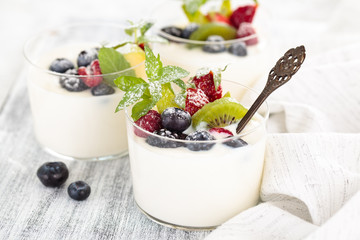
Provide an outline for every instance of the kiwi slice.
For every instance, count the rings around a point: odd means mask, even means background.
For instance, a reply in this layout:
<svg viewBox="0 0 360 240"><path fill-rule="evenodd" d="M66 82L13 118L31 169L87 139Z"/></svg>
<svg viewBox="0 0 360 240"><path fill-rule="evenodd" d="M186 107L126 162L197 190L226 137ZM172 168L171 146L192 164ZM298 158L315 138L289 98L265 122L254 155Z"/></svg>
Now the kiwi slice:
<svg viewBox="0 0 360 240"><path fill-rule="evenodd" d="M190 40L194 40L205 41L209 36L214 35L218 35L222 36L225 40L235 39L236 37L236 29L233 27L226 24L220 23L208 23L202 25L195 31L190 35Z"/></svg>
<svg viewBox="0 0 360 240"><path fill-rule="evenodd" d="M223 97L231 97L229 90L228 93L227 91Z"/></svg>
<svg viewBox="0 0 360 240"><path fill-rule="evenodd" d="M234 99L230 97L223 97L205 105L192 116L192 125L195 129L202 122L206 122L209 128L220 127L227 126L237 121L246 115L247 109L244 107Z"/></svg>

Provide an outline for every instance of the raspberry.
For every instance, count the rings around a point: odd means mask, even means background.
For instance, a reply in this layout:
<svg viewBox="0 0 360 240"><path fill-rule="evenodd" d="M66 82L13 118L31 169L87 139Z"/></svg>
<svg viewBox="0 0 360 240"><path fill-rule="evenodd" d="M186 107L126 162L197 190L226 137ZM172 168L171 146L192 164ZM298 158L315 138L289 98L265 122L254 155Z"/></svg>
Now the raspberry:
<svg viewBox="0 0 360 240"><path fill-rule="evenodd" d="M209 100L205 93L200 89L197 89L189 88L185 91L187 91L187 95L185 105L185 111L189 112L191 116L193 115L206 104L209 103Z"/></svg>
<svg viewBox="0 0 360 240"><path fill-rule="evenodd" d="M238 8L234 11L230 17L230 21L232 25L236 28L238 28L239 27L241 23L245 22L250 23L252 23L257 7L257 5L246 5Z"/></svg>
<svg viewBox="0 0 360 240"><path fill-rule="evenodd" d="M249 36L254 35L256 34L255 30L251 24L249 23L241 23L237 31L237 38L241 38ZM246 45L254 45L258 43L258 39L255 35L254 37L245 41L244 41Z"/></svg>
<svg viewBox="0 0 360 240"><path fill-rule="evenodd" d="M222 128L212 128L208 131L217 139L221 139L233 136L233 133L230 131L226 129Z"/></svg>
<svg viewBox="0 0 360 240"><path fill-rule="evenodd" d="M162 128L161 123L161 116L158 112L154 110L150 110L147 114L138 119L135 123L137 125L143 129L147 131L152 133L153 132L161 129ZM140 130L135 128L135 130L134 132L137 136L142 137L147 137L147 134Z"/></svg>
<svg viewBox="0 0 360 240"><path fill-rule="evenodd" d="M193 80L192 80L196 87L197 88L202 90L206 95L209 99L210 102L212 102L222 97L222 87L219 85L217 90L215 90L215 86L213 77L213 73L211 70L209 73L199 77L194 77Z"/></svg>
<svg viewBox="0 0 360 240"><path fill-rule="evenodd" d="M87 76L85 77L81 77L82 81L89 87L93 87L99 85L102 81L102 76L97 76L102 74L101 71L99 64L99 60L97 59L91 62L90 66L86 67L80 67L78 70L78 74L82 76ZM96 76L92 76L93 75L94 75Z"/></svg>

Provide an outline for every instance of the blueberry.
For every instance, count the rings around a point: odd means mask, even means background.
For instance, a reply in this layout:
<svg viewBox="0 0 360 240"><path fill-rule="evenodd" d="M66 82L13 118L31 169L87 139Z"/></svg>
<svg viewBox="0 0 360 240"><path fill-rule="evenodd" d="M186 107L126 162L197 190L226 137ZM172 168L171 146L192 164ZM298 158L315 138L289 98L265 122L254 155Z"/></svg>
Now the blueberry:
<svg viewBox="0 0 360 240"><path fill-rule="evenodd" d="M40 167L37 171L37 175L40 180L45 186L50 187L58 187L62 185L67 179L69 175L69 172L67 166L62 162L47 162L40 166Z"/></svg>
<svg viewBox="0 0 360 240"><path fill-rule="evenodd" d="M169 27L165 27L161 29L164 32L170 35L181 38L182 34L182 29L178 28L179 27L170 26Z"/></svg>
<svg viewBox="0 0 360 240"><path fill-rule="evenodd" d="M85 67L89 65L90 65L93 60L98 59L98 48L91 48L93 49L85 50L81 51L78 56L77 61L78 68L79 67L83 66Z"/></svg>
<svg viewBox="0 0 360 240"><path fill-rule="evenodd" d="M114 88L105 83L100 83L100 84L92 88L91 91L92 95L96 96L109 95L114 93L115 92Z"/></svg>
<svg viewBox="0 0 360 240"><path fill-rule="evenodd" d="M49 68L52 71L59 73L65 73L66 71L70 69L74 69L74 64L69 60L65 58L56 58L51 64Z"/></svg>
<svg viewBox="0 0 360 240"><path fill-rule="evenodd" d="M246 44L243 42L238 42L240 43L235 43L231 45L228 49L228 52L234 55L239 56L245 56L247 55L247 51Z"/></svg>
<svg viewBox="0 0 360 240"><path fill-rule="evenodd" d="M202 49L203 49L203 51L211 53L215 53L224 52L226 49L225 45L221 43L216 44L216 42L219 42L224 41L224 38L220 36L216 35L212 35L207 38L206 42L209 42L209 44L205 44Z"/></svg>
<svg viewBox="0 0 360 240"><path fill-rule="evenodd" d="M233 148L237 148L241 147L246 146L249 144L243 140L239 138L240 139L234 139L223 142L223 144Z"/></svg>
<svg viewBox="0 0 360 240"><path fill-rule="evenodd" d="M71 183L68 187L68 193L71 198L75 200L81 201L84 200L90 196L91 190L90 186L86 183L82 181L78 181Z"/></svg>
<svg viewBox="0 0 360 240"><path fill-rule="evenodd" d="M183 145L183 143L175 141L169 140L159 137L150 135L150 136L147 137L146 141L149 145L154 146L161 148L173 148L182 147ZM180 136L176 133L165 129L161 129L156 131L155 130L154 134L167 138L172 139L180 139Z"/></svg>
<svg viewBox="0 0 360 240"><path fill-rule="evenodd" d="M162 125L165 128L171 131L180 132L178 133L182 132L188 128L191 124L192 119L190 114L186 111L175 107L171 107L166 109L165 109L161 115Z"/></svg>
<svg viewBox="0 0 360 240"><path fill-rule="evenodd" d="M208 131L202 130L200 131L196 131L188 135L185 139L185 140L194 141L202 141L215 140L215 139ZM187 143L186 145L189 150L194 151L201 151L210 150L215 144L216 143L211 143L203 142L205 143L198 142L196 143Z"/></svg>
<svg viewBox="0 0 360 240"><path fill-rule="evenodd" d="M195 23L192 23L188 25L183 29L181 36L182 38L189 39L191 34L199 28L199 25Z"/></svg>
<svg viewBox="0 0 360 240"><path fill-rule="evenodd" d="M79 92L88 89L88 85L87 87L84 82L77 76L77 70L75 69L70 69L66 71L65 74L70 75L74 75L72 76L61 76L59 80L60 85L67 90L73 92Z"/></svg>

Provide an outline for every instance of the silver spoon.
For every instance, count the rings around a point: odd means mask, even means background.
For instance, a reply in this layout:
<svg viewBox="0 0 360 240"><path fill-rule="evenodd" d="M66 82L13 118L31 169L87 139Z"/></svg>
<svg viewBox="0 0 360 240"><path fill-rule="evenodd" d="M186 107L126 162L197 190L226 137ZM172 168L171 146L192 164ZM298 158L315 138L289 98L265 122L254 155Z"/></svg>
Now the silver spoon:
<svg viewBox="0 0 360 240"><path fill-rule="evenodd" d="M275 66L270 71L266 85L261 93L258 97L245 115L241 120L238 125L236 129L236 133L239 134L244 128L262 104L271 93L278 88L283 85L290 80L293 75L298 71L304 60L306 55L304 46L300 46L298 47L289 49L277 62Z"/></svg>

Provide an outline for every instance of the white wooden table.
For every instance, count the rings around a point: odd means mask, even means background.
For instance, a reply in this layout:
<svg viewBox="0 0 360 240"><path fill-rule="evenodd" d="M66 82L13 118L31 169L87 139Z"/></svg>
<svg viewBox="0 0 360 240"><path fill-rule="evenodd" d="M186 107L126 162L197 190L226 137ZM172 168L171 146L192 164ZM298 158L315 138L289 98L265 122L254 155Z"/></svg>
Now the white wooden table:
<svg viewBox="0 0 360 240"><path fill-rule="evenodd" d="M26 64L22 54L22 46L27 38L48 27L74 21L96 19L117 20L146 18L149 14L149 0L123 1L108 0L102 1L43 1L8 0L0 2L0 29L1 35L0 70L0 239L204 239L210 232L189 232L167 228L156 224L149 220L136 209L133 199L128 157L117 160L104 162L88 162L66 161L70 171L68 182L85 179L92 187L91 197L85 202L76 202L68 198L65 186L56 190L44 187L36 177L36 170L43 162L59 160L41 150L33 135L32 122L26 86L26 78L24 68ZM269 20L269 31L274 37L271 44L282 52L291 47L303 44L309 46L308 51L310 58L325 51L330 51L334 45L338 46L354 42L354 38L350 36L331 39L329 27L342 31L352 32L359 23L348 20L345 25L337 24L337 17L342 10L337 8L339 1L333 0L284 1L274 0L262 2ZM151 2L151 7L162 1L156 0ZM354 0L344 0L340 2L352 4ZM353 56L346 55L345 60ZM333 59L325 59L330 63ZM275 61L280 56L274 56ZM354 35L356 39L360 35Z"/></svg>

